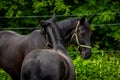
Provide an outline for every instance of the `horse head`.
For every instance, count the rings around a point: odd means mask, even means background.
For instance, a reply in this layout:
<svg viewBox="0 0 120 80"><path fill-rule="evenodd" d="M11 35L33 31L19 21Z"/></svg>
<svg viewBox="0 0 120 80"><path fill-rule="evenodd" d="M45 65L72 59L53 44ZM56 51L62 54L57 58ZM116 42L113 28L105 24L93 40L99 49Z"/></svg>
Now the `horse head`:
<svg viewBox="0 0 120 80"><path fill-rule="evenodd" d="M68 34L67 39L69 35L69 38L71 38L72 43L74 43L77 46L77 49L80 51L81 54L82 55L83 59L89 59L91 55L91 41L90 40L91 39L92 31L91 31L91 28L90 25L92 21L94 16L92 16L92 18L89 20L88 21L85 21L85 17L82 17L81 19L79 19L74 23L73 27L74 26L74 29L68 30L68 32L66 33L71 32L70 34ZM73 31L71 32L71 30Z"/></svg>
<svg viewBox="0 0 120 80"><path fill-rule="evenodd" d="M91 55L91 42L90 40L92 33L90 25L94 17L93 15L92 18L89 20L87 21L86 22L85 17L80 18L82 19L75 18L71 18L57 23L59 29L61 29L58 31L61 31L61 35L64 39L66 41L64 41L65 43L70 41L71 40L73 44L74 44L78 47L77 48L80 52L84 60L85 59L89 59ZM49 20L47 20L45 24L42 24L42 26L50 25L49 24ZM50 21L54 21L57 19L53 17Z"/></svg>

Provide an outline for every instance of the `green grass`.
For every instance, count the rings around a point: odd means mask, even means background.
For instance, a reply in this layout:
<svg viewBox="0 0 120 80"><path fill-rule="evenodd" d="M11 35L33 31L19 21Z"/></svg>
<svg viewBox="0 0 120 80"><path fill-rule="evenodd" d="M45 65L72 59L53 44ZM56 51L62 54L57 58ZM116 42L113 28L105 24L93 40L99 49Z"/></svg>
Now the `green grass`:
<svg viewBox="0 0 120 80"><path fill-rule="evenodd" d="M11 78L6 72L1 69L0 70L0 80L13 80Z"/></svg>
<svg viewBox="0 0 120 80"><path fill-rule="evenodd" d="M78 57L74 60L73 60L76 72L76 74L77 80L120 80L120 66L119 62L120 64L120 59L119 57L120 55L117 55L120 53L108 53L103 52L99 53L93 53L91 58L87 60L83 60L82 58Z"/></svg>

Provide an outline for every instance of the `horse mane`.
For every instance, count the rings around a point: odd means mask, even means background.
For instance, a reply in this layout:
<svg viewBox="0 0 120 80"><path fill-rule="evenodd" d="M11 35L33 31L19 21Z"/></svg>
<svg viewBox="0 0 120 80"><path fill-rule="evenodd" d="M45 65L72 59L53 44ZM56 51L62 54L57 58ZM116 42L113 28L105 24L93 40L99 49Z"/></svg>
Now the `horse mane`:
<svg viewBox="0 0 120 80"><path fill-rule="evenodd" d="M58 28L65 29L66 27L70 28L73 27L73 23L79 20L78 18L71 18L61 21L57 22L57 25L60 27Z"/></svg>
<svg viewBox="0 0 120 80"><path fill-rule="evenodd" d="M64 42L63 44L64 41L61 35L60 36L60 32L58 28L57 24L53 23L51 23L53 27L55 39L56 40L56 44L55 49L59 49L60 50L65 52L63 53L66 53L64 45L65 46Z"/></svg>
<svg viewBox="0 0 120 80"><path fill-rule="evenodd" d="M73 65L70 59L70 57L66 49L65 50L65 46L63 42L64 42L64 38L63 40L62 35L59 34L61 33L58 26L55 21L51 22L50 20L50 26L49 26L46 28L48 29L48 27L50 27L49 30L51 28L53 29L49 31L51 31L50 35L52 44L53 44L53 50L56 49L54 50L58 52L57 53L60 57L61 55L61 58L65 61L63 61L66 65L68 68L67 67L65 74L67 74L63 76L65 76L64 79L66 80L67 79L71 80L69 79L73 80L74 78L75 80L74 69Z"/></svg>
<svg viewBox="0 0 120 80"><path fill-rule="evenodd" d="M57 25L54 23L50 23L52 27L52 31L51 29L50 31L51 28L49 27L47 27L48 33L50 37L50 39L53 45L53 49L57 49L61 47L64 47L64 43L62 42L64 42L62 36L61 37L60 32Z"/></svg>
<svg viewBox="0 0 120 80"><path fill-rule="evenodd" d="M68 55L68 54L65 48L65 43L63 42L65 42L61 34L61 32L58 25L57 25L55 21L53 21L50 19L46 21L47 25L49 22L48 28L47 26L48 35L50 39L52 44L53 44L53 49L62 51L63 53ZM66 20L65 23L69 21L72 21L70 20ZM77 19L72 19L75 20ZM52 29L52 30L51 31L51 29Z"/></svg>

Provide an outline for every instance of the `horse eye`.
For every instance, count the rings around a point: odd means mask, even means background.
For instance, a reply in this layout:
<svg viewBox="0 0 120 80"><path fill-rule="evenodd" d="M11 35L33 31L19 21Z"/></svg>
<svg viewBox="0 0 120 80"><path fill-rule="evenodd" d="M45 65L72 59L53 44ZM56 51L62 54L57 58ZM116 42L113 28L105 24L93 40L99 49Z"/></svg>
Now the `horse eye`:
<svg viewBox="0 0 120 80"><path fill-rule="evenodd" d="M84 36L85 33L82 33L79 35Z"/></svg>
<svg viewBox="0 0 120 80"><path fill-rule="evenodd" d="M83 37L85 34L86 33L82 32L79 34Z"/></svg>

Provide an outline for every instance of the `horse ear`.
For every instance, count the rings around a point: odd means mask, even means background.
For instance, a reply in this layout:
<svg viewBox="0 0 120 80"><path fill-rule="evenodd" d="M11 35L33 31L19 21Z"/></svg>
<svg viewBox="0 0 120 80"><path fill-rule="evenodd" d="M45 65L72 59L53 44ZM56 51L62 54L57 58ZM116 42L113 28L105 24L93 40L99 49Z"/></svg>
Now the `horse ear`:
<svg viewBox="0 0 120 80"><path fill-rule="evenodd" d="M53 22L57 21L56 20L56 14L54 13L50 20Z"/></svg>
<svg viewBox="0 0 120 80"><path fill-rule="evenodd" d="M89 21L87 22L91 24L93 20L93 18L97 15L93 15L90 19L91 20L87 20Z"/></svg>
<svg viewBox="0 0 120 80"><path fill-rule="evenodd" d="M46 23L42 21L40 23L41 31L46 34L47 26L46 28Z"/></svg>
<svg viewBox="0 0 120 80"><path fill-rule="evenodd" d="M42 21L40 21L40 27L42 27L42 29L45 25L46 24Z"/></svg>
<svg viewBox="0 0 120 80"><path fill-rule="evenodd" d="M85 21L85 16L80 19L80 24L83 25Z"/></svg>

